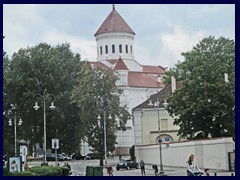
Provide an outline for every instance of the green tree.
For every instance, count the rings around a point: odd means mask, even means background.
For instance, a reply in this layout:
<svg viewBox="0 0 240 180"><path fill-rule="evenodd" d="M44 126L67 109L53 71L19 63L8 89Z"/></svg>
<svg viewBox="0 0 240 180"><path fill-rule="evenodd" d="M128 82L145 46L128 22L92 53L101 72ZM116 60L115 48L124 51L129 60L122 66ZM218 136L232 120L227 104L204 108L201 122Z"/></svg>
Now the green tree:
<svg viewBox="0 0 240 180"><path fill-rule="evenodd" d="M82 134L86 134L86 140L91 147L93 152L98 152L102 155L100 161L100 165L103 165L104 145L103 139L104 135L103 128L103 123L104 111L105 113L106 121L107 147L107 151L113 151L116 140L115 132L119 129L126 130L125 124L130 115L125 106L120 105L119 97L122 92L115 84L117 78L112 70L105 70L100 68L94 69L91 66L90 62L85 62L80 72L81 76L83 77L80 81L78 85L74 88L71 100L72 102L77 104L81 118L81 126L84 126ZM97 116L101 115L101 122L100 126L97 121ZM119 118L119 123L120 127L118 127L117 118ZM111 113L112 119L108 119L108 117Z"/></svg>
<svg viewBox="0 0 240 180"><path fill-rule="evenodd" d="M38 143L42 146L43 128L43 112L42 105L39 106L42 108L37 111L33 110L34 101L33 96L37 93L43 95L44 90L46 89L48 93L54 94L56 98L55 103L56 108L53 112L48 108L51 102L47 102L46 107L47 141L47 148L51 148L51 138L58 138L60 141L60 150L66 153L70 153L79 149L80 140L85 136L81 133L80 118L77 106L70 103L70 96L74 85L76 85L80 78L79 71L81 67L80 54L74 54L70 49L70 44L66 43L53 47L45 43L41 43L33 47L24 48L13 54L11 61L6 56L4 59L4 122L4 134L13 134L13 130L7 126L7 122L9 118L8 112L11 104L17 104L18 110L23 116L23 125L17 128L17 140L24 139L30 142L30 147ZM8 141L12 142L8 144L14 144L13 136L9 137L4 137L4 147L7 147ZM29 148L30 152L32 148Z"/></svg>
<svg viewBox="0 0 240 180"><path fill-rule="evenodd" d="M205 38L201 41L190 51L182 54L185 60L177 64L178 75L183 79L183 87L172 94L169 98L169 105L168 110L170 114L175 117L174 124L180 126L180 129L177 134L187 139L214 137L235 136L235 45L234 41L221 37L218 39L211 37ZM228 81L226 82L224 76L226 72L228 76Z"/></svg>
<svg viewBox="0 0 240 180"><path fill-rule="evenodd" d="M129 153L132 160L135 161L136 161L135 150L135 145L132 145L130 149L129 148Z"/></svg>

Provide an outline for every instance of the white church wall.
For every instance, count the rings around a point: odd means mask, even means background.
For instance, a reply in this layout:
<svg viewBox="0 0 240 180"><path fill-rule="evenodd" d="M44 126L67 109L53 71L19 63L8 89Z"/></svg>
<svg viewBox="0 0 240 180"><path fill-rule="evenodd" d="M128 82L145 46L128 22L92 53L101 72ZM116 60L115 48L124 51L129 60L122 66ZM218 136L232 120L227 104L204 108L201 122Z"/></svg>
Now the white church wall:
<svg viewBox="0 0 240 180"><path fill-rule="evenodd" d="M120 57L123 59L134 59L134 38L132 34L124 33L105 33L107 34L102 34L98 35L96 39L98 51L97 58L97 60L116 59L117 59ZM112 53L112 45L115 45L115 53ZM105 48L106 44L108 47L108 52L106 55ZM120 53L119 46L120 45L122 45L122 53ZM102 46L102 56L100 53L100 46ZM126 53L126 45L128 45L128 53ZM130 47L132 47L132 54L131 52Z"/></svg>

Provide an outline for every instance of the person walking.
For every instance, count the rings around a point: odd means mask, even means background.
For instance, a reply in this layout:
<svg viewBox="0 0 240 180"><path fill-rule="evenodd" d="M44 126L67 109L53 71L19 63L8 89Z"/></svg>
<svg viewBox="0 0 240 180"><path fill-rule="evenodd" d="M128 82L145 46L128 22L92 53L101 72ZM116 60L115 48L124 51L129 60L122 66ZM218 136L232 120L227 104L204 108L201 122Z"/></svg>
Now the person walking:
<svg viewBox="0 0 240 180"><path fill-rule="evenodd" d="M108 171L109 176L113 176L113 170L112 166L108 166L107 169L107 173Z"/></svg>
<svg viewBox="0 0 240 180"><path fill-rule="evenodd" d="M71 166L67 163L69 162L65 162L63 167L65 167L69 169L69 175L73 174L72 173L71 170Z"/></svg>
<svg viewBox="0 0 240 180"><path fill-rule="evenodd" d="M140 163L141 173L142 175L146 175L145 170L145 164L143 160L141 160Z"/></svg>
<svg viewBox="0 0 240 180"><path fill-rule="evenodd" d="M210 176L209 169L205 168L207 169L204 169L205 176Z"/></svg>
<svg viewBox="0 0 240 180"><path fill-rule="evenodd" d="M156 164L155 163L152 167L154 170L155 176L159 175L158 174L158 168Z"/></svg>
<svg viewBox="0 0 240 180"><path fill-rule="evenodd" d="M187 169L187 175L190 176L196 176L201 175L203 174L199 168L197 164L194 160L194 156L192 153L189 157L187 163L186 161Z"/></svg>

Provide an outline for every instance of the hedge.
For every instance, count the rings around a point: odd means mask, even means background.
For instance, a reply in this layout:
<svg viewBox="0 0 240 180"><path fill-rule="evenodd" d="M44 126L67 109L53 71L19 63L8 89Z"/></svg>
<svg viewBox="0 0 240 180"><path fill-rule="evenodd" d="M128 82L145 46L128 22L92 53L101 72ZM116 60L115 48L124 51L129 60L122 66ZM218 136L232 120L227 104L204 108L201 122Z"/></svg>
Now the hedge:
<svg viewBox="0 0 240 180"><path fill-rule="evenodd" d="M68 176L69 174L69 169L65 167L55 166L36 166L31 168L30 168L27 170L22 172L16 173L9 173L7 168L3 168L3 175L6 176Z"/></svg>

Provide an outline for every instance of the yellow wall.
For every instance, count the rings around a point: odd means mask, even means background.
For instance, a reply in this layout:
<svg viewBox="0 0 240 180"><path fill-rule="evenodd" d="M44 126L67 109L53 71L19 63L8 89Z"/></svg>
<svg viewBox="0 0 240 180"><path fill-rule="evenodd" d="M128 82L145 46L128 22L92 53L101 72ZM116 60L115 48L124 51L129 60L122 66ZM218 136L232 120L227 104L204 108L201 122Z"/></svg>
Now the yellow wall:
<svg viewBox="0 0 240 180"><path fill-rule="evenodd" d="M156 140L159 134L158 129L158 115L157 110L152 110L150 111L146 111L144 112L141 120L142 128L142 143L143 145L150 144L155 144L157 143ZM165 142L165 138L166 136L170 136L170 142L177 141L178 141L179 137L177 135L177 131L171 132L173 130L177 130L180 128L177 126L173 125L173 117L171 117L167 114L165 110L161 110L159 114L159 118L161 121L161 131L165 131L163 132L161 132L161 136L162 142ZM166 121L167 119L167 123Z"/></svg>

